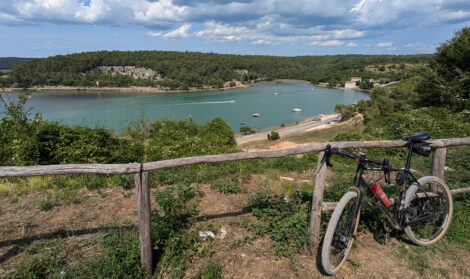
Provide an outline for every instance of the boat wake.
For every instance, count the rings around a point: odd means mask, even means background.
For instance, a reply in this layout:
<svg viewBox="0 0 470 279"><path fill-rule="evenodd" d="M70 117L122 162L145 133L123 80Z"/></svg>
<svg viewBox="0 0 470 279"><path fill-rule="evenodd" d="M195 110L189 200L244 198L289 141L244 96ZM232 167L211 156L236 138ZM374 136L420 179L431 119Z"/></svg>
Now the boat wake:
<svg viewBox="0 0 470 279"><path fill-rule="evenodd" d="M166 104L156 105L158 106L177 106L194 105L198 105L215 104L221 104L234 103L237 101L233 100L228 100L224 101L216 101L198 102L178 103L172 104ZM156 106L155 105L151 105L154 106Z"/></svg>

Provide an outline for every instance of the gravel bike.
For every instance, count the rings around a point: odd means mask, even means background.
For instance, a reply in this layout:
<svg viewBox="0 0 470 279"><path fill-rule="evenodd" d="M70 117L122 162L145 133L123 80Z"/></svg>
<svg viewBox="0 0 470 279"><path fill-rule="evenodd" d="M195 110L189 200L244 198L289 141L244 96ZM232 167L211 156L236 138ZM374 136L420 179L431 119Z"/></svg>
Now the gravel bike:
<svg viewBox="0 0 470 279"><path fill-rule="evenodd" d="M426 246L434 244L443 237L449 226L453 212L453 203L452 196L446 183L440 178L433 176L426 176L416 179L410 170L411 159L413 152L427 157L431 152L431 147L425 141L431 137L425 132L419 132L401 139L407 142L408 152L405 168L393 169L387 158L382 161L367 158L365 153L352 154L331 149L330 144L326 147L324 159L326 164L331 167L330 159L333 154L351 158L358 162L353 184L339 201L330 219L323 242L321 254L321 264L325 273L329 275L335 275L346 260L352 246L358 226L363 195L363 189L372 198L372 202L385 215L388 225L395 230L403 231L412 242L420 246ZM375 180L367 184L363 177L364 170L383 171L385 183L390 184L390 172L397 172L396 183L400 189L400 193L397 198L390 201ZM393 204L395 208L391 211L387 208ZM407 184L411 186L407 190Z"/></svg>

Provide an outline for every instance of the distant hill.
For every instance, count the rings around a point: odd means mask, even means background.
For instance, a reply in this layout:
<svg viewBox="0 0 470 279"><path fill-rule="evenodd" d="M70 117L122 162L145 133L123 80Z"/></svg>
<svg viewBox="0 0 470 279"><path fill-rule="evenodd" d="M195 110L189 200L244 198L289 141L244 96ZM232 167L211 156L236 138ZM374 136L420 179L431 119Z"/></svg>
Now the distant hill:
<svg viewBox="0 0 470 279"><path fill-rule="evenodd" d="M181 89L209 87L219 88L227 81L238 80L244 82L255 80L290 79L307 80L313 83L327 82L333 85L342 84L353 76L360 76L364 78L384 78L392 81L399 80L415 75L421 65L425 63L430 59L431 55L340 55L287 57L248 55L236 55L209 53L189 52L154 51L99 51L56 56L42 59L34 59L13 68L11 75L11 82L24 87L50 85L85 86L95 86L98 80L100 86L115 86L119 87L138 86L154 86L171 89ZM141 75L145 72L153 75L147 77Z"/></svg>
<svg viewBox="0 0 470 279"><path fill-rule="evenodd" d="M0 57L0 70L8 70L12 68L12 65L19 64L30 60L33 58L27 58L9 57Z"/></svg>

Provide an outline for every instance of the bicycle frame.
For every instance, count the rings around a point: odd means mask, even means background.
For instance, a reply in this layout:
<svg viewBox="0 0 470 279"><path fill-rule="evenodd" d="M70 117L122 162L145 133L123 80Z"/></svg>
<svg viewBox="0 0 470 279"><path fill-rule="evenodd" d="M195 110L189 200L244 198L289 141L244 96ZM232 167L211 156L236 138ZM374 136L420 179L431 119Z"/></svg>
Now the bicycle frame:
<svg viewBox="0 0 470 279"><path fill-rule="evenodd" d="M402 178L403 184L401 185L400 194L394 201L396 205L396 209L393 216L390 213L378 198L372 193L363 177L362 177L364 170L384 170L383 168L369 167L366 165L367 161L364 153L356 154L360 156L356 160L358 164L352 186L347 190L352 191L356 191L358 195L357 202L354 209L354 216L357 216L361 206L363 194L361 188L366 189L367 194L373 199L374 203L385 216L389 224L396 230L402 230L404 227L404 215L405 211L404 206L404 201L406 193L406 184L419 183L410 170L411 159L412 157L413 142L410 142L408 148L408 154L405 166L403 169L394 169L390 168L389 171L397 171L401 172L403 176ZM354 237L355 222L351 223L347 230L350 237ZM371 161L376 164L378 162ZM337 153L343 155L345 154Z"/></svg>

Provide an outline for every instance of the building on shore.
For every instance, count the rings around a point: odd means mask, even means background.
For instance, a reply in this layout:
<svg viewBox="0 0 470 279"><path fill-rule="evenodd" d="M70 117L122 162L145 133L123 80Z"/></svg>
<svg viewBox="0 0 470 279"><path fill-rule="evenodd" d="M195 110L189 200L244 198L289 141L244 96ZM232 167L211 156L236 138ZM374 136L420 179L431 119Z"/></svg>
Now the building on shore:
<svg viewBox="0 0 470 279"><path fill-rule="evenodd" d="M357 88L357 86L355 81L346 81L344 86L346 89L350 89Z"/></svg>
<svg viewBox="0 0 470 279"><path fill-rule="evenodd" d="M361 82L361 77L352 77L351 80L353 82Z"/></svg>
<svg viewBox="0 0 470 279"><path fill-rule="evenodd" d="M327 82L321 82L317 84L320 86L328 87L329 85L329 83Z"/></svg>

